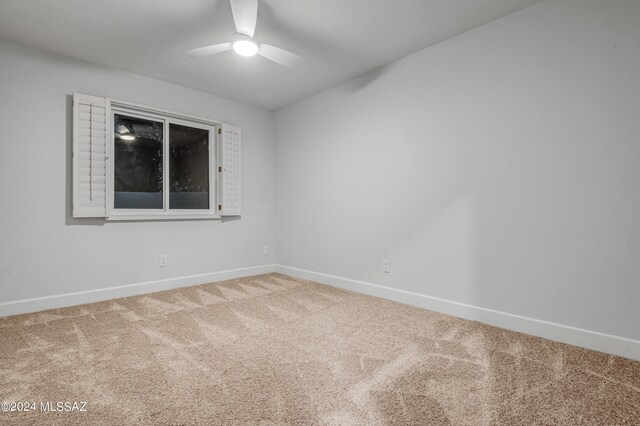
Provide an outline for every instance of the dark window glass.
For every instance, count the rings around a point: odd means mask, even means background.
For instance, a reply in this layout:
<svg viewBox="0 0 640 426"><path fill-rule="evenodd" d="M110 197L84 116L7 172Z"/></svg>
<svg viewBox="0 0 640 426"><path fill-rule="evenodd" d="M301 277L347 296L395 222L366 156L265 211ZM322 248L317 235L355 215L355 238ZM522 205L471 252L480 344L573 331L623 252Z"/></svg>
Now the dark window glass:
<svg viewBox="0 0 640 426"><path fill-rule="evenodd" d="M114 114L114 207L125 209L163 209L163 123L155 121Z"/></svg>
<svg viewBox="0 0 640 426"><path fill-rule="evenodd" d="M170 209L209 209L209 131L202 129L170 123L169 128L169 161Z"/></svg>

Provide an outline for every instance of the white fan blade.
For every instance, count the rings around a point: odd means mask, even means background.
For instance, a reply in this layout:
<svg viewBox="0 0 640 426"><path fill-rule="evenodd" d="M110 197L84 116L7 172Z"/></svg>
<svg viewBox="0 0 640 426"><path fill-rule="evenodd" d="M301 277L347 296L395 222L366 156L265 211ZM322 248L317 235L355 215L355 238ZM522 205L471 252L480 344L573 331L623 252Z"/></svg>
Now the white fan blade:
<svg viewBox="0 0 640 426"><path fill-rule="evenodd" d="M254 36L257 18L258 6L258 0L230 0L231 8L237 32L244 34L250 37Z"/></svg>
<svg viewBox="0 0 640 426"><path fill-rule="evenodd" d="M258 54L280 65L287 67L292 68L302 63L305 59L298 55L283 49L266 44L260 43Z"/></svg>
<svg viewBox="0 0 640 426"><path fill-rule="evenodd" d="M187 55L195 57L202 57L212 55L226 51L232 49L232 43L222 43L220 44L210 45L190 50L186 52Z"/></svg>

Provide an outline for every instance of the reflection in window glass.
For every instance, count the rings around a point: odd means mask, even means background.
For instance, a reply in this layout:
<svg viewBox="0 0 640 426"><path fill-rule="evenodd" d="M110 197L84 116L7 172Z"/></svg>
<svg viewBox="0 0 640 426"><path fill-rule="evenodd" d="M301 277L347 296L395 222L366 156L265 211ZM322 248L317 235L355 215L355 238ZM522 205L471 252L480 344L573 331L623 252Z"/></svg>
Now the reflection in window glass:
<svg viewBox="0 0 640 426"><path fill-rule="evenodd" d="M209 131L202 129L170 123L169 128L169 171L170 198L169 203L170 209L209 209Z"/></svg>
<svg viewBox="0 0 640 426"><path fill-rule="evenodd" d="M114 113L114 207L130 209L163 209L163 123L155 121L131 117Z"/></svg>

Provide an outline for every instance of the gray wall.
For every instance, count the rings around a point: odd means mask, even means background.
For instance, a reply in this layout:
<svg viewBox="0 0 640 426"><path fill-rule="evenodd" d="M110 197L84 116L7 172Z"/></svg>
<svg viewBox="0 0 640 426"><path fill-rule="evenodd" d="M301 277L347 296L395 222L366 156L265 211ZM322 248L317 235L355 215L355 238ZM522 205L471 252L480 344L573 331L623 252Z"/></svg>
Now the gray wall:
<svg viewBox="0 0 640 426"><path fill-rule="evenodd" d="M273 113L160 81L85 63L0 41L0 193L2 197L0 210L0 302L122 285L273 263L273 254L264 257L262 250L268 244L275 252L274 153L274 128ZM83 220L71 218L71 95L74 91L114 98L233 123L243 127L243 219L223 222L216 220L112 223L91 219ZM160 254L168 254L169 267L160 269L158 265Z"/></svg>
<svg viewBox="0 0 640 426"><path fill-rule="evenodd" d="M543 2L415 54L281 110L276 115L277 264L390 286L478 306L637 339L640 334L640 2L631 1L567 1ZM392 274L381 273L382 258L392 260Z"/></svg>

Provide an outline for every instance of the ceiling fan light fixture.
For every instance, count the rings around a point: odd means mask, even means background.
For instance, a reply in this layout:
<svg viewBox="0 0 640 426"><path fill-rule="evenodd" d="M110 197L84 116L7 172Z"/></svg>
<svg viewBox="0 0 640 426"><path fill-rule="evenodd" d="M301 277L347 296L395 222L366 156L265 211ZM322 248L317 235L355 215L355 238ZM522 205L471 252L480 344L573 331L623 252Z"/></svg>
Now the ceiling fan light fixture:
<svg viewBox="0 0 640 426"><path fill-rule="evenodd" d="M253 56L257 53L259 49L258 45L254 39L250 37L243 34L238 33L234 35L232 43L233 50L239 55L247 57Z"/></svg>
<svg viewBox="0 0 640 426"><path fill-rule="evenodd" d="M189 50L186 54L193 57L201 57L213 55L231 50L234 50L239 56L250 57L257 54L279 65L290 68L300 65L304 60L304 58L292 52L259 41L254 38L258 8L258 0L229 0L231 6L234 22L237 32L232 35L230 42L214 44Z"/></svg>

